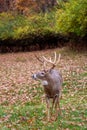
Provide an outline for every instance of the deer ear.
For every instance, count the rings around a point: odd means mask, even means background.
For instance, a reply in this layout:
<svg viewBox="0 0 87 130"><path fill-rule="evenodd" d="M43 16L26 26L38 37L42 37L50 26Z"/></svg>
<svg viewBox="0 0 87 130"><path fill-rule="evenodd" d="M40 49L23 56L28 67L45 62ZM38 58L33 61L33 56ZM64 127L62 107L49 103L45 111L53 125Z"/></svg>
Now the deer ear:
<svg viewBox="0 0 87 130"><path fill-rule="evenodd" d="M47 70L43 70L44 73L47 73Z"/></svg>

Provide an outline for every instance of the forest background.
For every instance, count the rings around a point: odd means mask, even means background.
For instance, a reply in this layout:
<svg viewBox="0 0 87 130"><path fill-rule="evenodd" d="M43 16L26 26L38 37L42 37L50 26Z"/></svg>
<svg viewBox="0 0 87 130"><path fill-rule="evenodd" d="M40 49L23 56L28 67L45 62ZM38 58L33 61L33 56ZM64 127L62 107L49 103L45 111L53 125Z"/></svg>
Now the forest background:
<svg viewBox="0 0 87 130"><path fill-rule="evenodd" d="M29 51L36 50L40 50L50 48L54 48L58 46L63 46L69 43L68 45L73 47L74 45L74 48L78 46L78 48L80 48L84 46L86 46L87 36L87 0L38 0L0 0L0 52L20 51L24 51L29 50Z"/></svg>

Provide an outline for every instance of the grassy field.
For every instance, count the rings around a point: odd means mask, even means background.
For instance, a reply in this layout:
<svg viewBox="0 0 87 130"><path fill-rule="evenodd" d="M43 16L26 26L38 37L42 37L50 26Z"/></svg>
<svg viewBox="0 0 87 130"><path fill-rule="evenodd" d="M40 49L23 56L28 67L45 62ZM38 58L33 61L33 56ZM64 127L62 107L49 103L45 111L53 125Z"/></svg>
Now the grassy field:
<svg viewBox="0 0 87 130"><path fill-rule="evenodd" d="M87 130L87 52L80 53L76 52L70 51L66 48L61 48L63 49L48 50L44 51L30 52L22 53L0 54L0 130ZM61 59L60 63L57 67L61 72L63 76L63 80L62 98L60 102L61 110L62 110L62 114L57 117L59 118L55 121L51 119L48 123L46 117L46 106L44 93L43 88L39 82L37 82L33 81L31 77L32 73L39 71L41 68L41 66L35 58L33 54L50 56L55 50L57 53L61 53Z"/></svg>

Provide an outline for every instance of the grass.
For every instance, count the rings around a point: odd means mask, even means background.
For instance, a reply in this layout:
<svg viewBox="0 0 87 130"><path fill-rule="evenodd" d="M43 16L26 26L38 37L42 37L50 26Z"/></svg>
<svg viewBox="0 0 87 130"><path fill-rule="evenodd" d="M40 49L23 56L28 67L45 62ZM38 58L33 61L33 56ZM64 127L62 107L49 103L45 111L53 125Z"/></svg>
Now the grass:
<svg viewBox="0 0 87 130"><path fill-rule="evenodd" d="M37 62L33 54L41 55L45 55L49 56L54 50L50 50L38 52L32 52L12 54L6 54L0 55L0 60L1 58L0 65L0 130L53 130L86 130L87 128L87 53L85 52L81 53L75 52L70 51L65 48L61 48L63 49L55 49L55 50L58 54L60 52L62 55L60 63L58 67L59 69L62 73L64 81L63 83L62 98L60 102L62 113L63 114L59 115L57 120L55 121L51 120L50 122L47 122L46 117L46 105L44 95L43 88L40 83L36 82L34 82L31 78L31 72L35 72L41 68L40 64Z"/></svg>

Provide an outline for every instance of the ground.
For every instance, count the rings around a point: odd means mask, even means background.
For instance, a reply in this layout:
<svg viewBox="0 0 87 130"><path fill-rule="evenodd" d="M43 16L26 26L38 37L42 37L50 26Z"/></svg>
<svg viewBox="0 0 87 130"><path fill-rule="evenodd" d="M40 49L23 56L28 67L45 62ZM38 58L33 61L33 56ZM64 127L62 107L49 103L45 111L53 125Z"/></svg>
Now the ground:
<svg viewBox="0 0 87 130"><path fill-rule="evenodd" d="M53 130L87 130L87 52L81 52L71 51L67 48L58 49L57 47L57 49L53 49L44 51L29 52L21 53L14 53L0 54L0 130ZM34 55L35 54L39 56L44 55L48 57L54 52L55 50L57 54L61 53L61 58L60 62L57 66L56 68L59 69L62 74L63 78L62 95L62 97L60 103L61 108L62 112L58 117L58 118L55 122L54 119L54 113L52 119L48 122L47 123L46 114L46 106L43 88L39 82L34 81L31 77L32 73L39 71L42 69L42 65L38 62Z"/></svg>

